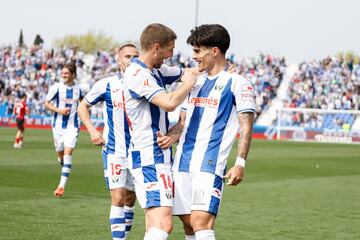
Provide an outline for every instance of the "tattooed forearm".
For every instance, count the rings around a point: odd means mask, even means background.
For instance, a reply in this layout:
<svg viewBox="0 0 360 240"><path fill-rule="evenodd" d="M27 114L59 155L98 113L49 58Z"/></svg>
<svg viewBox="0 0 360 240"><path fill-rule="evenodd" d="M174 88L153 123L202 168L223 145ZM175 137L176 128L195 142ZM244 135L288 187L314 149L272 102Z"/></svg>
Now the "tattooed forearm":
<svg viewBox="0 0 360 240"><path fill-rule="evenodd" d="M183 131L184 126L180 121L178 122L169 130L168 135L181 135L181 134Z"/></svg>
<svg viewBox="0 0 360 240"><path fill-rule="evenodd" d="M252 134L254 119L254 113L246 112L247 113L243 113L239 114L238 118L240 126L240 136L238 148L238 156L242 157L242 158L246 159L248 154L252 138Z"/></svg>

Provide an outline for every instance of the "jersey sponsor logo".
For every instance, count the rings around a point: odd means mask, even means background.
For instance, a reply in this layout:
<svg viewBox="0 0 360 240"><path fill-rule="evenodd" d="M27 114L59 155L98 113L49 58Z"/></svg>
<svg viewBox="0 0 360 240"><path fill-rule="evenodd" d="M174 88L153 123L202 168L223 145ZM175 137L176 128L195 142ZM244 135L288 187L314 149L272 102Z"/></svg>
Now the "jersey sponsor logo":
<svg viewBox="0 0 360 240"><path fill-rule="evenodd" d="M241 100L244 101L253 101L255 97L255 94L254 94L252 86L248 85L247 86L243 86L245 87L241 90Z"/></svg>
<svg viewBox="0 0 360 240"><path fill-rule="evenodd" d="M112 90L113 93L115 93L122 90L123 89L116 89Z"/></svg>
<svg viewBox="0 0 360 240"><path fill-rule="evenodd" d="M114 99L113 101L113 107L116 108L124 108L124 103L122 101L116 102Z"/></svg>
<svg viewBox="0 0 360 240"><path fill-rule="evenodd" d="M217 107L219 103L219 99L211 97L194 97L188 100L189 105L190 104L192 104L196 106L203 107Z"/></svg>
<svg viewBox="0 0 360 240"><path fill-rule="evenodd" d="M71 104L74 103L78 102L78 99L72 99L62 98L61 101L62 102Z"/></svg>
<svg viewBox="0 0 360 240"><path fill-rule="evenodd" d="M144 79L143 86L146 87L150 87L153 85L151 84L150 84L148 79L146 79L145 81Z"/></svg>

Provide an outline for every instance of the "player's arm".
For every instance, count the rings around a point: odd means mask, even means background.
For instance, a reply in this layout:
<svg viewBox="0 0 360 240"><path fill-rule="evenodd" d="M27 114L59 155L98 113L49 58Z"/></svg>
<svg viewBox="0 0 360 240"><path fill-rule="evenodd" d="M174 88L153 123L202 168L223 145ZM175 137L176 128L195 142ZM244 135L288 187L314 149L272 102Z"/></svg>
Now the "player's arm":
<svg viewBox="0 0 360 240"><path fill-rule="evenodd" d="M185 70L185 71L181 79L183 83L181 86L174 91L169 93L164 92L164 91L157 94L151 99L151 103L152 103L163 109L164 111L169 112L174 111L184 100L196 82L197 74L197 69L188 69L190 70Z"/></svg>
<svg viewBox="0 0 360 240"><path fill-rule="evenodd" d="M225 177L229 179L227 185L235 186L241 182L244 176L244 172L245 164L250 147L252 138L252 132L254 120L254 112L245 112L240 114L239 112L238 119L240 126L240 136L238 146L238 152L235 164L228 172Z"/></svg>
<svg viewBox="0 0 360 240"><path fill-rule="evenodd" d="M81 120L83 124L84 124L90 135L92 143L97 146L100 146L105 144L105 141L101 133L96 129L91 121L89 110L89 108L92 106L85 101L81 101L79 105L77 110L79 117Z"/></svg>
<svg viewBox="0 0 360 240"><path fill-rule="evenodd" d="M45 100L45 108L53 112L56 112L63 115L69 115L70 113L70 108L59 108L53 105L49 100Z"/></svg>
<svg viewBox="0 0 360 240"><path fill-rule="evenodd" d="M179 120L169 131L166 135L163 135L159 132L157 132L157 142L160 148L164 149L168 149L169 148L180 139L181 134L182 134L185 123L186 113L185 111L181 111L180 113Z"/></svg>

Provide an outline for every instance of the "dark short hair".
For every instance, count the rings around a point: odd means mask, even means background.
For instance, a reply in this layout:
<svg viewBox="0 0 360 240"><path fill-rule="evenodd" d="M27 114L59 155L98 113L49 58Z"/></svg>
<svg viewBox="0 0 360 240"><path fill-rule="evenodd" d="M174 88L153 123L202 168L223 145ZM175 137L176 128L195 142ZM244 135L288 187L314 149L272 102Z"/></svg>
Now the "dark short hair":
<svg viewBox="0 0 360 240"><path fill-rule="evenodd" d="M227 30L222 26L218 24L204 24L191 30L191 33L186 42L192 46L201 47L199 46L211 47L215 47L219 48L222 53L225 54L228 49L230 45L230 36Z"/></svg>
<svg viewBox="0 0 360 240"><path fill-rule="evenodd" d="M153 44L159 43L161 47L162 46L166 46L169 45L171 41L173 41L177 39L177 35L176 34L173 30L166 26L159 23L154 23L149 25L145 28L141 34L140 39L141 49L146 51L150 49L151 48Z"/></svg>
<svg viewBox="0 0 360 240"><path fill-rule="evenodd" d="M71 74L75 74L76 77L77 70L76 65L73 63L67 63L65 64L64 64L63 68L65 68L69 70Z"/></svg>
<svg viewBox="0 0 360 240"><path fill-rule="evenodd" d="M137 49L136 45L132 43L128 43L121 45L118 50L119 53L122 49L123 49L127 47L132 47L136 49Z"/></svg>

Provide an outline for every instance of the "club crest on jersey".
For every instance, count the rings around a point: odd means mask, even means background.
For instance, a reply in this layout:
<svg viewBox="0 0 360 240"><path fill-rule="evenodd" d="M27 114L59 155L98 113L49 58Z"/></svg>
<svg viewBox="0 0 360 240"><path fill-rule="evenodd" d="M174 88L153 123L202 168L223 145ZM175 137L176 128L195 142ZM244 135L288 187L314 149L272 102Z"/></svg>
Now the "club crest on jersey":
<svg viewBox="0 0 360 240"><path fill-rule="evenodd" d="M113 184L114 183L118 183L119 182L119 178L117 176L113 176L112 179Z"/></svg>
<svg viewBox="0 0 360 240"><path fill-rule="evenodd" d="M214 89L218 91L222 90L224 87L223 85L215 85Z"/></svg>

